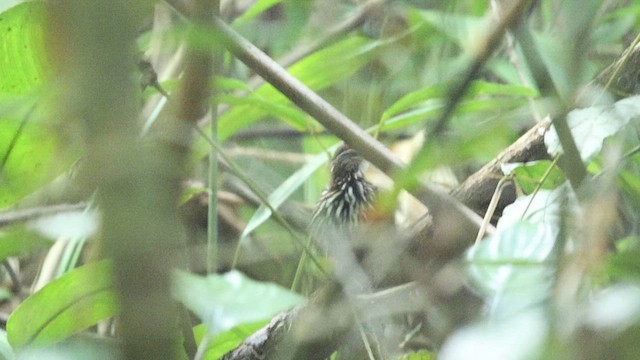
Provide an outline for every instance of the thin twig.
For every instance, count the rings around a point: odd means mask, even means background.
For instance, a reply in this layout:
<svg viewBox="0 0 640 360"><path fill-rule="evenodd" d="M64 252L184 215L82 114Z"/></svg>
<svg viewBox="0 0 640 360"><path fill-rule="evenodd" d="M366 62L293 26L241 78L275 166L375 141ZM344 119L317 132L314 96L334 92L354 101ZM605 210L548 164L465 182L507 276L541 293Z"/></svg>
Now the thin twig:
<svg viewBox="0 0 640 360"><path fill-rule="evenodd" d="M20 292L21 288L21 283L19 277L7 259L3 260L2 264L10 278L12 284L11 286L11 290L13 294L17 294Z"/></svg>
<svg viewBox="0 0 640 360"><path fill-rule="evenodd" d="M76 211L85 209L87 207L87 203L82 202L77 204L62 204L32 208L20 210L9 210L0 212L0 227L6 226L31 220L41 217L60 213Z"/></svg>
<svg viewBox="0 0 640 360"><path fill-rule="evenodd" d="M613 68L611 75L607 81L604 87L603 92L611 88L612 83L616 78L618 74L627 63L631 57L634 51L640 42L640 34L638 34L631 44L623 53L619 60L613 64L608 68Z"/></svg>
<svg viewBox="0 0 640 360"><path fill-rule="evenodd" d="M542 189L542 186L559 160L560 156L556 156L553 160L550 165L542 176L535 188L531 196L531 198L524 210L521 219L524 219L524 217L538 192Z"/></svg>
<svg viewBox="0 0 640 360"><path fill-rule="evenodd" d="M476 246L484 236L492 218L502 194L504 188L512 178L511 176L503 176L500 180L492 197L484 217L482 225L479 231L475 240Z"/></svg>

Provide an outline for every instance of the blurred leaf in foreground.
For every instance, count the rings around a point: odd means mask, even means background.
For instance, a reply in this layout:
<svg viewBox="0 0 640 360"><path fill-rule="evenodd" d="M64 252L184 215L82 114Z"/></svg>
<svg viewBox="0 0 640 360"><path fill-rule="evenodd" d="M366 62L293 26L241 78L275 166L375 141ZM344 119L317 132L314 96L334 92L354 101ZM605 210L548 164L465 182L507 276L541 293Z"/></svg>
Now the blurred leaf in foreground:
<svg viewBox="0 0 640 360"><path fill-rule="evenodd" d="M236 271L232 271L223 275L211 275L207 277L203 277L183 272L174 273L173 289L174 297L197 315L208 327L211 334L215 335L239 325L269 319L277 313L303 303L304 298L274 284L257 282Z"/></svg>

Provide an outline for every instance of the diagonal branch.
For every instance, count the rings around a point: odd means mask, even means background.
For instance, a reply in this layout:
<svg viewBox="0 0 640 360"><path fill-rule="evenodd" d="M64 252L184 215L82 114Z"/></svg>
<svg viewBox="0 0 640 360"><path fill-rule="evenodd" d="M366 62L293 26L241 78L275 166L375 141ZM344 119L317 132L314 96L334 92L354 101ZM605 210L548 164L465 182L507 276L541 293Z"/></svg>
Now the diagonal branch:
<svg viewBox="0 0 640 360"><path fill-rule="evenodd" d="M387 148L358 126L347 117L301 82L290 74L272 59L232 29L219 18L214 18L213 25L215 30L222 41L229 51L276 88L302 109L312 116L327 129L365 157L369 161L390 176L400 173L406 166L390 152ZM451 240L460 241L459 235L465 240L471 242L474 234L479 230L482 221L479 216L452 197L429 184L420 182L415 179L409 182L419 184L418 189L408 189L429 208L434 217L446 217L456 224L458 230ZM435 231L442 234L449 233L451 229L447 227Z"/></svg>

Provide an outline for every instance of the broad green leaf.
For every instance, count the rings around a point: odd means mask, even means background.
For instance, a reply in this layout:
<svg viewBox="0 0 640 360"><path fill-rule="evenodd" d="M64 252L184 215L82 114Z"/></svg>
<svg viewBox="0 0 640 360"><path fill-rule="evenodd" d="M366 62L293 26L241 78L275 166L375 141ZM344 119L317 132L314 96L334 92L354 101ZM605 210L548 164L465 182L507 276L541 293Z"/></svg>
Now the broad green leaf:
<svg viewBox="0 0 640 360"><path fill-rule="evenodd" d="M44 2L23 2L0 13L0 62L0 93L23 94L28 93L36 89L42 84L47 72L48 59L45 49L44 22Z"/></svg>
<svg viewBox="0 0 640 360"><path fill-rule="evenodd" d="M554 231L538 224L522 221L498 232L471 249L468 255L470 265L469 269L474 281L489 297L488 309L490 317L502 319L522 311L527 308L541 305L549 298L551 289L554 269L553 264L549 261L553 253L555 242Z"/></svg>
<svg viewBox="0 0 640 360"><path fill-rule="evenodd" d="M500 167L505 175L513 174L518 187L526 194L531 194L539 185L541 189L552 189L557 187L566 181L564 174L560 169L549 160L542 160L524 163L514 163L504 164ZM549 171L549 173L543 181L543 176Z"/></svg>
<svg viewBox="0 0 640 360"><path fill-rule="evenodd" d="M62 340L87 328L96 324L100 321L117 314L116 296L112 289L111 273L112 263L106 260L83 266L67 273L30 296L16 308L9 318L7 324L7 333L9 342L13 348L20 348L30 345L46 345Z"/></svg>
<svg viewBox="0 0 640 360"><path fill-rule="evenodd" d="M541 190L535 195L524 196L517 198L515 202L506 207L497 225L498 230L508 227L523 220L535 224L540 224L552 233L544 235L554 239L557 234L557 227L560 221L562 206L566 206L568 211L575 211L577 207L577 201L573 192L566 181L564 184L552 190Z"/></svg>
<svg viewBox="0 0 640 360"><path fill-rule="evenodd" d="M302 186L313 173L328 160L328 154L324 152L317 155L309 162L289 177L268 196L269 203L275 210L281 205L301 186ZM268 219L272 213L271 209L263 204L261 204L247 224L241 236L241 240L245 238L254 230Z"/></svg>
<svg viewBox="0 0 640 360"><path fill-rule="evenodd" d="M204 277L178 271L174 274L173 285L174 298L184 304L187 308L195 313L208 327L210 333L214 336L242 324L246 324L268 319L277 313L304 302L304 298L285 289L275 284L257 282L236 271L232 271L223 275L212 275Z"/></svg>
<svg viewBox="0 0 640 360"><path fill-rule="evenodd" d="M215 360L220 359L223 355L232 350L242 343L248 337L257 331L268 323L268 321L258 321L260 322L251 323L237 326L229 330L223 332L213 338L209 344L203 358L205 360ZM194 334L197 344L200 344L202 340L209 331L204 323L194 327Z"/></svg>
<svg viewBox="0 0 640 360"><path fill-rule="evenodd" d="M640 96L633 96L635 97L626 98L608 106L597 106L575 110L570 112L567 116L567 121L581 156L582 160L586 163L590 162L600 151L606 138L616 134L626 126L631 120L640 118ZM545 135L544 141L549 153L554 156L563 152L556 132L554 127L552 127Z"/></svg>
<svg viewBox="0 0 640 360"><path fill-rule="evenodd" d="M502 217L498 222L495 234L472 248L468 251L469 271L475 284L488 295L490 317L494 319L504 319L530 308L541 306L549 299L553 280L556 240L559 233L560 218L563 207L571 203L567 183L554 190L541 190L534 196L525 196L519 198L505 209Z"/></svg>
<svg viewBox="0 0 640 360"><path fill-rule="evenodd" d="M369 61L374 51L386 43L360 37L354 36L345 39L325 49L319 51L303 59L289 68L290 74L315 91L321 90L335 83L348 77L354 73ZM219 140L224 140L246 126L268 115L280 116L284 113L282 107L293 107L288 99L272 86L268 84L264 84L254 92L255 101L250 101L246 104L235 106L223 114L219 120ZM286 116L281 119L298 129L307 129L308 116Z"/></svg>
<svg viewBox="0 0 640 360"><path fill-rule="evenodd" d="M71 143L63 144L61 139L66 135L56 129L58 124L51 123L40 114L36 114L38 109L34 111L26 110L18 117L0 117L0 159L6 159L3 168L0 162L0 208L4 208L12 205L21 198L31 193L53 179L70 166L70 157Z"/></svg>

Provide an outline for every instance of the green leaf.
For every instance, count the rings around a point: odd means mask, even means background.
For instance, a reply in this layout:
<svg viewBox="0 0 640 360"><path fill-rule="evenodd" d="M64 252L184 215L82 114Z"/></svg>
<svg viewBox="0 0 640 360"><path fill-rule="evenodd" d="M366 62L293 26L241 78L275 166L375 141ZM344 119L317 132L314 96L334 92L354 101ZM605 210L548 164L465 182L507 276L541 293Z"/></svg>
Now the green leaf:
<svg viewBox="0 0 640 360"><path fill-rule="evenodd" d="M412 108L422 108L428 100L439 99L438 104L444 104L442 98L447 96L447 92L452 84L448 83L439 83L407 94L398 100L383 113L382 119L386 120L402 112ZM464 98L469 99L485 95L503 95L517 97L535 97L539 96L538 92L533 89L524 86L493 83L479 80L472 82ZM504 101L500 102L504 108ZM426 108L434 108L428 106Z"/></svg>
<svg viewBox="0 0 640 360"><path fill-rule="evenodd" d="M421 18L428 24L450 38L462 49L474 49L480 35L486 33L489 23L489 18L482 18L439 11L425 10L417 12Z"/></svg>
<svg viewBox="0 0 640 360"><path fill-rule="evenodd" d="M233 25L236 26L240 26L245 24L254 18L275 5L282 2L282 0L259 0L254 2L252 6L248 9L240 16L234 20Z"/></svg>
<svg viewBox="0 0 640 360"><path fill-rule="evenodd" d="M53 144L45 139L41 137L37 127L30 124L33 122L26 118L21 121L15 119L0 118L0 128L4 129L0 133L0 155L2 159L6 159L5 164L0 164L2 172L0 179L0 208L12 205L16 199L27 194L35 188L31 186L32 179L36 178L37 171L33 159L40 159L46 157L46 153L53 151ZM43 140L42 143L35 140ZM23 180L29 178L28 182ZM25 114L22 116L29 116Z"/></svg>
<svg viewBox="0 0 640 360"><path fill-rule="evenodd" d="M540 96L537 90L522 85L504 84L496 83L478 80L472 82L468 91L467 92L467 96L496 95L524 97L530 97L535 98Z"/></svg>
<svg viewBox="0 0 640 360"><path fill-rule="evenodd" d="M269 204L276 210L281 205L301 186L302 186L313 173L328 160L328 153L322 152L314 157L314 158L284 181L281 185L272 192L268 197ZM263 204L261 204L247 224L241 236L241 240L245 238L253 231L268 219L272 213L271 209ZM333 148L329 150L332 152Z"/></svg>
<svg viewBox="0 0 640 360"><path fill-rule="evenodd" d="M204 277L178 271L174 273L173 288L174 297L197 315L208 327L212 335L216 336L223 332L239 325L268 319L277 313L304 302L304 298L275 284L257 282L236 271L232 271L223 275L212 275Z"/></svg>
<svg viewBox="0 0 640 360"><path fill-rule="evenodd" d="M482 117L481 112L492 114L484 117L492 117L524 104L527 96L537 97L537 92L529 88L516 85L495 84L482 81L476 81L471 86L464 99L458 105L455 110L455 115L474 114L476 118ZM408 94L397 101L383 113L381 131L388 131L407 127L416 123L421 123L438 117L444 107L447 86L443 84L438 84Z"/></svg>
<svg viewBox="0 0 640 360"><path fill-rule="evenodd" d="M69 119L60 120L49 117L42 113L42 107L36 107L34 103L26 104L19 104L8 113L0 114L0 170L0 208L5 208L15 204L15 202L38 189L69 168L73 160L77 160L73 141L74 135L57 130L61 127L69 126ZM59 121L64 121L64 125Z"/></svg>
<svg viewBox="0 0 640 360"><path fill-rule="evenodd" d="M535 42L544 64L553 82L555 88L561 96L565 95L570 93L573 87L573 82L568 71L568 65L571 61L569 51L565 51L566 44L560 38L547 34L543 34L532 32Z"/></svg>
<svg viewBox="0 0 640 360"><path fill-rule="evenodd" d="M245 339L266 325L269 321L261 321L257 322L237 326L229 330L223 332L214 337L209 344L202 359L209 360L215 360L220 359L223 355L232 350L242 343ZM204 323L194 327L194 335L197 343L199 346L202 340L209 331Z"/></svg>
<svg viewBox="0 0 640 360"><path fill-rule="evenodd" d="M42 84L47 72L46 70L49 64L47 54L45 50L44 21L44 2L24 2L8 9L0 14L0 64L0 93L23 94L30 92L38 88Z"/></svg>
<svg viewBox="0 0 640 360"><path fill-rule="evenodd" d="M227 91L234 90L251 91L248 85L243 81L234 78L224 77L218 76L217 78L216 76L212 85L217 89Z"/></svg>
<svg viewBox="0 0 640 360"><path fill-rule="evenodd" d="M9 343L15 348L21 348L30 345L46 345L62 340L116 314L117 310L116 296L112 290L111 271L112 266L111 262L106 260L83 266L67 273L30 296L16 308L9 318L7 324L7 332Z"/></svg>
<svg viewBox="0 0 640 360"><path fill-rule="evenodd" d="M447 84L438 84L430 86L409 93L405 95L398 100L385 111L382 116L382 120L386 120L408 109L420 106L429 99L440 98L446 95Z"/></svg>
<svg viewBox="0 0 640 360"><path fill-rule="evenodd" d="M293 106L285 99L284 95L278 94L268 94L266 97L257 92L241 95L243 96L225 95L220 96L220 102L235 106L229 112L234 113L233 109L242 108L251 108L255 114L261 113L261 116L270 116L278 118L289 123L295 127L302 130L310 121L311 117L299 109Z"/></svg>
<svg viewBox="0 0 640 360"><path fill-rule="evenodd" d="M540 306L550 297L554 268L548 260L553 254L555 239L550 230L539 224L534 224L522 221L515 224L499 232L472 248L468 255L470 263L470 272L474 281L483 291L489 295L489 317L503 319L533 306Z"/></svg>
<svg viewBox="0 0 640 360"><path fill-rule="evenodd" d="M490 317L501 320L530 308L543 305L550 297L555 268L552 260L555 255L556 240L559 233L560 218L564 204L570 208L575 201L571 201L569 185L565 184L551 191L541 190L534 196L525 196L519 198L505 209L502 217L498 222L495 234L472 248L468 251L469 271L474 282L489 298Z"/></svg>
<svg viewBox="0 0 640 360"><path fill-rule="evenodd" d="M210 193L210 189L197 185L195 186L191 186L183 190L182 194L180 195L179 204L183 205L195 198L204 193Z"/></svg>
<svg viewBox="0 0 640 360"><path fill-rule="evenodd" d="M508 227L523 220L535 224L539 224L543 226L551 232L544 235L555 239L560 221L561 215L561 207L566 206L566 211L576 211L577 207L575 195L566 181L564 184L552 190L541 190L535 195L524 196L517 198L515 202L506 207L497 225L497 231Z"/></svg>
<svg viewBox="0 0 640 360"><path fill-rule="evenodd" d="M314 91L321 90L333 84L350 76L368 62L376 49L386 43L382 41L375 41L362 37L352 36L313 54L292 65L287 71ZM307 129L309 117L293 106L290 101L270 84L265 84L258 88L249 100L239 100L247 103L235 106L223 114L219 120L219 140L224 140L246 126L268 115L280 117L294 127L300 129ZM295 110L286 110L288 108Z"/></svg>
<svg viewBox="0 0 640 360"><path fill-rule="evenodd" d="M44 248L51 245L53 242L41 235L30 230L23 224L17 224L9 227L2 228L0 232L0 261L5 259L11 256L15 256L27 254L32 251Z"/></svg>
<svg viewBox="0 0 640 360"><path fill-rule="evenodd" d="M424 102L422 105L415 109L401 113L401 114L385 119L383 125L382 123L381 131L388 131L406 127L415 123L436 118L445 105L444 100L440 99L431 99ZM387 113L385 111L384 117Z"/></svg>
<svg viewBox="0 0 640 360"><path fill-rule="evenodd" d="M606 106L597 106L575 110L570 112L567 116L567 121L581 156L582 160L586 163L590 162L601 150L605 139L617 133L625 127L632 119L636 119L640 117L640 96L634 96L619 101L612 105ZM553 126L545 135L544 141L549 153L553 156L560 154L562 150L555 128Z"/></svg>
<svg viewBox="0 0 640 360"><path fill-rule="evenodd" d="M558 166L554 165L552 161L548 160L542 160L523 163L514 163L504 164L500 167L505 175L513 174L518 187L526 194L531 194L539 185L541 189L552 189L557 187L566 181L564 174ZM543 179L548 170L550 171L548 175Z"/></svg>

